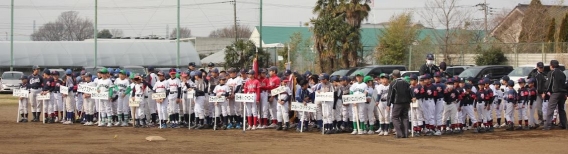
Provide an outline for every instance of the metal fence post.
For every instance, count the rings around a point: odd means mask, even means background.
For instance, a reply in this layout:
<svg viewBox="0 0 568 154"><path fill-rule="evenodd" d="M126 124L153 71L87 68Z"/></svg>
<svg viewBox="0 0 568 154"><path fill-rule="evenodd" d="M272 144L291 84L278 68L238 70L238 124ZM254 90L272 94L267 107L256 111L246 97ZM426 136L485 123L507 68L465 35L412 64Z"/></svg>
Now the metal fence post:
<svg viewBox="0 0 568 154"><path fill-rule="evenodd" d="M412 70L412 48L413 50L412 45L409 46L409 50L408 57L409 57L408 61L409 59L408 64L408 70Z"/></svg>
<svg viewBox="0 0 568 154"><path fill-rule="evenodd" d="M541 43L541 49L542 47L541 51L542 49L542 56L541 54L542 58L543 63L544 62L546 54L545 56L545 43L543 43L545 42Z"/></svg>

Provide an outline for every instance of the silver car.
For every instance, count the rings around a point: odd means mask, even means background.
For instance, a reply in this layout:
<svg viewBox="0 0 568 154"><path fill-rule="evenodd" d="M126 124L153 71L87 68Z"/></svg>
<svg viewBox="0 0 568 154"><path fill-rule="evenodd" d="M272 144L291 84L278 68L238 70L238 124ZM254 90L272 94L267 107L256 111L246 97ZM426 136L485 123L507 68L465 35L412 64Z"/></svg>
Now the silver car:
<svg viewBox="0 0 568 154"><path fill-rule="evenodd" d="M19 86L21 82L21 78L24 74L22 72L14 71L9 71L3 73L0 80L1 85L1 89L0 92L12 92L14 88L15 89L19 88Z"/></svg>

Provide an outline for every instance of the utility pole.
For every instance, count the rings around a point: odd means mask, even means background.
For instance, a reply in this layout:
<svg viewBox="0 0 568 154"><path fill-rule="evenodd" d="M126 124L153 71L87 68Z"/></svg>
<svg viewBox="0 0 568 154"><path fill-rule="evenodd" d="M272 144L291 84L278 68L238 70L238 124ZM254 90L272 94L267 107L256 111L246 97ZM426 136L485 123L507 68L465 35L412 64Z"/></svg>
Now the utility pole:
<svg viewBox="0 0 568 154"><path fill-rule="evenodd" d="M98 56L97 58L98 52L97 54L98 50L97 47L98 47L97 43L98 33L97 27L98 23L98 0L95 0L95 11L94 28L94 46L95 44L94 48L95 52L94 67L95 69L97 66L97 60Z"/></svg>
<svg viewBox="0 0 568 154"><path fill-rule="evenodd" d="M13 57L13 43L14 39L13 35L14 23L14 0L11 0L11 30L10 37L11 35L10 46L11 59L10 66L10 71L13 71L14 62Z"/></svg>
<svg viewBox="0 0 568 154"><path fill-rule="evenodd" d="M177 24L176 35L177 51L177 61L176 65L178 69L180 66L180 0L177 0Z"/></svg>
<svg viewBox="0 0 568 154"><path fill-rule="evenodd" d="M259 46L261 50L262 48L262 42L263 44L262 35L262 27L263 29L262 20L262 12L263 12L262 10L263 0L260 0L260 18L259 22L260 20L259 33ZM258 56L258 51L257 54Z"/></svg>
<svg viewBox="0 0 568 154"><path fill-rule="evenodd" d="M237 23L236 8L236 0L233 0L233 4L234 16L234 20L235 36L235 43L237 42L238 38L238 27Z"/></svg>
<svg viewBox="0 0 568 154"><path fill-rule="evenodd" d="M489 12L488 3L487 5L486 0L483 1L485 2L475 5L482 8L479 10L483 11L484 15L484 28L485 36L487 36L488 32L488 16Z"/></svg>
<svg viewBox="0 0 568 154"><path fill-rule="evenodd" d="M165 37L168 41L169 37L169 25L167 25L166 30L166 35L165 33L166 36Z"/></svg>

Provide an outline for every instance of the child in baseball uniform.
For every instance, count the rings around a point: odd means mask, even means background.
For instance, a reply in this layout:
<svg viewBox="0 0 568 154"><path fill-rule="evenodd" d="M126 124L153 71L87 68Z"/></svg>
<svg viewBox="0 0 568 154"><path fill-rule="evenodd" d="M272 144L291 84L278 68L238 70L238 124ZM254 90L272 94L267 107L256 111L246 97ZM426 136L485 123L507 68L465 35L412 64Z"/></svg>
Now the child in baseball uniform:
<svg viewBox="0 0 568 154"><path fill-rule="evenodd" d="M472 90L472 85L468 83L469 84L465 84L463 93L461 93L462 100L460 102L460 106L458 109L459 113L460 111L461 113L459 117L460 122L459 126L461 130L460 134L461 133L463 132L466 122L465 120L467 116L472 121L474 129L474 132L477 132L477 128L478 126L476 118L474 114L474 106L477 95Z"/></svg>
<svg viewBox="0 0 568 154"><path fill-rule="evenodd" d="M523 130L527 130L529 129L528 124L528 117L526 113L526 109L529 96L529 92L527 87L526 86L526 82L524 78L520 78L517 82L518 83L520 87L517 92L518 92L518 98L517 102L518 102L516 109L517 111L519 120L518 121L519 126L517 128L518 130L525 129ZM525 125L523 127L523 120Z"/></svg>
<svg viewBox="0 0 568 154"><path fill-rule="evenodd" d="M412 115L411 118L413 125L414 136L420 136L421 130L422 132L424 117L423 119L422 106L424 92L422 86L424 85L424 81L422 78L418 81L417 82L418 78L415 74L410 76L410 81L412 92L412 96L411 111Z"/></svg>
<svg viewBox="0 0 568 154"><path fill-rule="evenodd" d="M363 131L367 128L365 126L365 122L367 119L366 117L367 113L365 112L366 104L364 103L356 103L358 104L353 104L353 117L354 121L353 128L355 128L351 134L354 135L362 135L366 132ZM359 94L363 94L366 95L366 89L369 87L363 81L363 73L359 71L356 75L356 83L352 83L354 84L350 87L350 94L355 95ZM358 120L356 116L358 116Z"/></svg>
<svg viewBox="0 0 568 154"><path fill-rule="evenodd" d="M148 104L146 100L144 98L147 94L147 90L144 88L148 88L153 89L153 86L148 83L149 82L144 81L142 77L140 76L135 76L133 80L133 83L131 88L132 90L131 95L131 99L132 101L137 100L137 99L141 101L139 105L136 109L135 125L137 127L146 127L148 126L146 122L147 121L146 116L146 112L144 111Z"/></svg>
<svg viewBox="0 0 568 154"><path fill-rule="evenodd" d="M536 88L535 85L536 80L534 78L530 78L532 79L529 79L528 84L529 85L527 89L528 91L528 111L529 109L528 116L528 124L530 129L535 129L539 127L539 126L534 116L536 112L536 106L533 105L536 101L538 93Z"/></svg>
<svg viewBox="0 0 568 154"><path fill-rule="evenodd" d="M367 75L364 79L364 81L367 86L366 90L366 94L367 102L364 104L366 105L365 110L367 117L367 125L364 127L366 128L365 133L370 135L374 134L374 128L376 120L374 111L376 107L376 102L375 98L377 98L377 92L375 92L375 85L372 77ZM386 77L386 74L382 74L385 75Z"/></svg>
<svg viewBox="0 0 568 154"><path fill-rule="evenodd" d="M474 104L474 108L476 109L478 117L477 117L479 121L477 123L478 129L474 130L474 132L476 131L480 133L486 132L483 126L487 126L488 117L484 115L490 111L487 110L488 104L485 98L488 97L486 94L487 89L485 89L485 83L486 81L482 79L478 83L478 88L479 88L476 93L476 103Z"/></svg>
<svg viewBox="0 0 568 154"><path fill-rule="evenodd" d="M342 105L342 113L343 117L342 118L343 122L342 126L344 131L347 132L351 132L353 128L353 119L352 104L344 104L342 100L342 96L351 94L350 93L350 82L349 77L345 76L343 76L342 78L341 76L339 88L341 98L340 96L337 101L341 101L340 105Z"/></svg>
<svg viewBox="0 0 568 154"><path fill-rule="evenodd" d="M444 103L445 101L444 108L444 114L442 120L442 121L451 120L451 124L449 130L446 129L446 125L442 125L443 129L441 130L445 131L442 133L445 134L453 133L453 131L457 130L458 122L458 116L457 105L461 99L460 94L454 87L454 81L452 78L448 78L446 82L447 86L444 92Z"/></svg>
<svg viewBox="0 0 568 154"><path fill-rule="evenodd" d="M505 109L506 110L505 114L505 118L507 125L507 129L505 130L510 130L510 131L514 130L514 124L513 120L515 108L517 107L518 95L516 91L514 89L514 81L510 80L509 80L507 84L507 90L505 90L504 96L504 100L506 104Z"/></svg>
<svg viewBox="0 0 568 154"><path fill-rule="evenodd" d="M181 124L184 127L190 127L189 125L191 124L191 120L195 119L195 115L193 113L193 109L194 105L191 105L194 99L190 99L189 100L188 95L192 95L195 93L187 93L189 92L191 87L194 87L194 83L190 80L190 76L191 72L186 72L181 74L181 84L183 93L182 104L182 108L183 115L182 119Z"/></svg>
<svg viewBox="0 0 568 154"><path fill-rule="evenodd" d="M114 84L118 97L116 102L117 104L118 121L119 121L121 127L127 127L128 125L128 120L127 116L130 112L129 102L128 95L131 91L130 82L126 75L126 71L124 70L120 70L119 74L119 78L115 79Z"/></svg>
<svg viewBox="0 0 568 154"><path fill-rule="evenodd" d="M497 118L497 123L492 126L495 128L500 128L501 122L501 115L502 108L501 106L504 93L500 87L501 87L501 83L498 81L496 81L492 84L494 85L494 89L492 89L494 94L494 97L493 101L490 114L490 117L493 117L493 113L495 113L495 117Z"/></svg>
<svg viewBox="0 0 568 154"><path fill-rule="evenodd" d="M443 134L441 132L443 125L445 125L443 118L444 108L446 103L444 100L446 85L445 84L442 80L442 74L441 72L437 72L435 73L434 74L434 81L436 81L432 84L435 86L436 94L437 94L434 98L435 101L433 113L435 126L436 126L436 130L434 134L434 135L438 136Z"/></svg>
<svg viewBox="0 0 568 154"><path fill-rule="evenodd" d="M250 130L256 130L256 128L258 124L258 116L257 105L259 105L261 100L260 89L260 83L255 77L254 79L255 72L254 70L250 70L247 74L249 79L245 84L243 91L247 94L255 94L256 98L255 102L247 102L246 105L246 113L248 125L247 129Z"/></svg>
<svg viewBox="0 0 568 154"><path fill-rule="evenodd" d="M195 87L191 88L195 91L195 103L194 112L197 119L196 124L193 128L198 129L203 129L205 124L205 112L204 108L205 100L205 94L207 93L208 89L207 84L203 78L202 79L203 75L200 71L194 71Z"/></svg>
<svg viewBox="0 0 568 154"><path fill-rule="evenodd" d="M332 78L333 84L334 90L335 88L334 97L334 103L333 105L334 109L333 113L334 115L333 128L331 134L343 132L341 127L343 123L342 118L343 118L342 111L343 113L342 97L341 84L341 77L339 76L333 76Z"/></svg>
<svg viewBox="0 0 568 154"><path fill-rule="evenodd" d="M437 98L438 94L437 87L431 83L430 78L431 80L430 74L426 74L421 77L425 80L424 81L425 85L423 86L424 96L424 101L422 102L423 108L422 107L426 126L426 134L424 135L435 135L436 126L435 113L435 98Z"/></svg>
<svg viewBox="0 0 568 154"><path fill-rule="evenodd" d="M177 78L176 77L177 73L175 69L171 69L169 73L170 75L170 79L168 79L166 83L167 83L166 88L168 94L166 99L168 99L168 113L170 116L170 123L172 124L172 128L179 128L179 122L180 118L179 113L180 109L179 108L179 103L181 103L181 95L182 97L181 88L181 81Z"/></svg>
<svg viewBox="0 0 568 154"><path fill-rule="evenodd" d="M50 101L53 99L49 99L47 100L43 100L43 109L45 120L44 118L44 123L54 123L55 121L55 115L53 110L54 108L53 101ZM53 91L53 84L52 84L54 81L52 77L50 76L51 72L47 69L45 70L44 71L43 77L44 79L42 85L43 86L41 94L42 95L50 94L50 98L54 96L50 93Z"/></svg>
<svg viewBox="0 0 568 154"><path fill-rule="evenodd" d="M384 74L379 75L381 84L377 85L375 89L376 89L377 93L377 100L379 100L379 103L377 104L379 117L380 127L378 134L379 136L384 135L388 135L388 130L389 124L391 119L389 118L390 112L387 112L387 100L388 96L389 86L390 83L387 75L383 73Z"/></svg>
<svg viewBox="0 0 568 154"><path fill-rule="evenodd" d="M228 117L227 102L226 100L223 102L216 102L214 103L215 109L215 121L217 125L218 128L220 124L221 129L225 130L227 128L226 125L228 122ZM229 87L225 84L226 82L226 77L224 76L219 76L219 84L214 88L213 92L217 97L224 96L225 98L229 96L230 92L230 91ZM220 116L220 114L221 116L222 114L223 118L222 121Z"/></svg>
<svg viewBox="0 0 568 154"><path fill-rule="evenodd" d="M325 130L324 134L328 134L332 131L333 115L333 101L322 101L320 102L315 102L317 103L315 104L320 103L322 104L322 108L323 124L324 124L323 129ZM320 83L317 88L316 91L317 93L326 92L334 92L333 86L332 85L329 81L330 77L328 74L324 73L320 76Z"/></svg>
<svg viewBox="0 0 568 154"><path fill-rule="evenodd" d="M72 75L72 71L69 69L66 70L66 75L64 78L64 85L69 88L68 89L67 94L62 94L62 97L65 102L66 119L63 119L67 122L62 123L67 125L72 124L75 120L75 116L74 112L75 108L75 98L76 86L76 82L73 77Z"/></svg>
<svg viewBox="0 0 568 154"><path fill-rule="evenodd" d="M22 123L28 122L28 112L27 108L28 102L28 97L19 97L19 101L18 112L20 116L20 118L19 122L24 122ZM22 83L20 83L19 88L21 90L25 90L29 91L30 86L29 86L28 82L28 78L25 76L23 76L20 78Z"/></svg>
<svg viewBox="0 0 568 154"><path fill-rule="evenodd" d="M83 99L82 99L84 104L83 105L85 114L85 118L86 122L84 125L85 126L93 126L94 124L94 116L95 112L94 107L95 107L95 103L93 99L91 99L91 94L85 93L83 93ZM96 87L96 83L91 81L92 76L91 73L87 72L84 75L84 81L83 85L87 86Z"/></svg>
<svg viewBox="0 0 568 154"><path fill-rule="evenodd" d="M292 92L291 91L289 86L288 88L288 82L290 82L286 79L284 79L281 84L281 86L285 87L287 91L280 93L277 97L277 116L276 118L278 122L277 123L277 130L282 130L287 131L290 125L289 120L289 111L288 113L289 107L289 103L292 96Z"/></svg>
<svg viewBox="0 0 568 154"><path fill-rule="evenodd" d="M159 120L159 129L163 129L167 128L168 117L167 116L168 114L167 109L169 104L169 100L167 98L156 100L157 108L157 112ZM153 87L153 90L157 93L165 93L166 97L170 95L167 91L168 83L169 82L165 80L164 73L160 70L157 74L157 81L155 81L155 83Z"/></svg>
<svg viewBox="0 0 568 154"><path fill-rule="evenodd" d="M108 127L112 127L112 116L111 107L112 107L110 95L109 94L109 99L101 99L100 102L100 107L99 112L101 112L101 115L100 119L101 119L98 126L102 127L106 125ZM110 89L112 84L113 85L112 81L108 78L107 73L108 75L108 69L104 68L100 70L102 78L97 81L97 92L102 93L110 93Z"/></svg>
<svg viewBox="0 0 568 154"><path fill-rule="evenodd" d="M54 108L55 118L54 122L66 122L63 118L63 103L62 96L60 90L60 86L62 86L64 82L59 79L59 75L60 75L58 71L54 71L50 74L53 79L52 85L53 89L51 95L52 93L52 100ZM61 117L58 116L62 115L61 116Z"/></svg>
<svg viewBox="0 0 568 154"><path fill-rule="evenodd" d="M240 93L242 90L243 81L242 78L237 75L237 71L235 68L231 68L228 70L229 74L229 79L227 79L227 84L230 89L230 94L228 103L227 108L229 112L228 111L229 122L227 125L227 129L234 129L232 128L240 129L241 127L242 118L243 117L239 116L242 112L241 107L242 102L235 102L235 95L236 93Z"/></svg>
<svg viewBox="0 0 568 154"><path fill-rule="evenodd" d="M301 88L297 89L295 97L296 101L299 102L303 103L305 105L308 103L312 103L313 101L311 100L313 100L311 92L309 92L309 84L307 80L302 80L300 83ZM308 121L309 117L308 113L302 112L300 115L300 124L297 125L296 131L298 132L302 129L307 131L308 129Z"/></svg>

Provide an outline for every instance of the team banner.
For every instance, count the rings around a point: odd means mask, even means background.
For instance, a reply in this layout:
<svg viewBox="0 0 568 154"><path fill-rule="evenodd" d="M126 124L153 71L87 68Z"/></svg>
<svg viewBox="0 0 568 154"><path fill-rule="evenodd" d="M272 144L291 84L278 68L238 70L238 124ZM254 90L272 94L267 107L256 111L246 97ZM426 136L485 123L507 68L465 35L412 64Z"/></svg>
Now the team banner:
<svg viewBox="0 0 568 154"><path fill-rule="evenodd" d="M315 95L315 101L334 101L334 93L332 92L316 92Z"/></svg>
<svg viewBox="0 0 568 154"><path fill-rule="evenodd" d="M100 93L96 92L94 93L92 93L91 96L92 99L100 99L105 100L109 99L109 95L108 92L104 92Z"/></svg>
<svg viewBox="0 0 568 154"><path fill-rule="evenodd" d="M30 90L20 89L14 89L13 92L13 96L20 97L28 97L30 92L28 91Z"/></svg>
<svg viewBox="0 0 568 154"><path fill-rule="evenodd" d="M166 98L166 93L164 92L160 92L162 93L153 93L152 95L152 99L155 100L162 99Z"/></svg>
<svg viewBox="0 0 568 154"><path fill-rule="evenodd" d="M69 89L68 87L64 86L60 86L60 90L61 94L63 94L68 95Z"/></svg>
<svg viewBox="0 0 568 154"><path fill-rule="evenodd" d="M50 93L48 93L44 95L38 94L37 95L36 99L39 100L50 100Z"/></svg>
<svg viewBox="0 0 568 154"><path fill-rule="evenodd" d="M343 103L347 104L351 104L362 103L366 102L366 98L364 94L357 94L353 95L344 95L342 96L343 100L342 98Z"/></svg>
<svg viewBox="0 0 568 154"><path fill-rule="evenodd" d="M223 96L209 96L209 102L225 102L226 98Z"/></svg>
<svg viewBox="0 0 568 154"><path fill-rule="evenodd" d="M96 93L97 89L96 91L96 87L89 86L85 85L81 85L81 84L78 86L78 90L76 91L88 94L91 94Z"/></svg>
<svg viewBox="0 0 568 154"><path fill-rule="evenodd" d="M274 96L284 92L286 92L286 87L282 86L279 87L272 90L271 91L271 96Z"/></svg>
<svg viewBox="0 0 568 154"><path fill-rule="evenodd" d="M295 111L304 112L316 112L317 106L317 105L312 103L308 103L305 105L302 103L296 102L292 102L291 105L291 110Z"/></svg>
<svg viewBox="0 0 568 154"><path fill-rule="evenodd" d="M141 101L140 99L134 99L136 100L129 99L129 106L132 107L139 107L139 105Z"/></svg>
<svg viewBox="0 0 568 154"><path fill-rule="evenodd" d="M254 94L246 94L239 93L235 94L235 102L255 102L255 99L256 95Z"/></svg>
<svg viewBox="0 0 568 154"><path fill-rule="evenodd" d="M195 95L195 91L193 89L192 91L188 91L187 93L187 97L188 99L192 99L196 96L193 95Z"/></svg>

